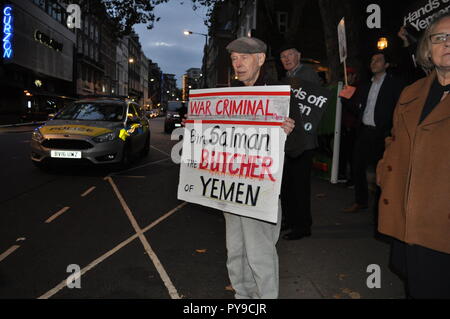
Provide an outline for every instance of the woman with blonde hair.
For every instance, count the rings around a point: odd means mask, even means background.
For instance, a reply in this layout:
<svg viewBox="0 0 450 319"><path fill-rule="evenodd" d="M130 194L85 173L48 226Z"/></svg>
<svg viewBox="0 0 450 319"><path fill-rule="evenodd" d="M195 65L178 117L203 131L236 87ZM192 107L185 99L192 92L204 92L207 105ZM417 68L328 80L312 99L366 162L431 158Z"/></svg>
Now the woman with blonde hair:
<svg viewBox="0 0 450 319"><path fill-rule="evenodd" d="M391 253L392 266L405 278L408 297L415 298L450 298L450 98L448 94L450 90L450 14L446 14L434 20L425 31L419 44L417 54L419 63L431 73L426 77L421 79L404 89L397 104L394 114L391 136L386 139L386 147L383 158L379 161L377 169L377 181L382 191L379 203L379 232L394 237Z"/></svg>

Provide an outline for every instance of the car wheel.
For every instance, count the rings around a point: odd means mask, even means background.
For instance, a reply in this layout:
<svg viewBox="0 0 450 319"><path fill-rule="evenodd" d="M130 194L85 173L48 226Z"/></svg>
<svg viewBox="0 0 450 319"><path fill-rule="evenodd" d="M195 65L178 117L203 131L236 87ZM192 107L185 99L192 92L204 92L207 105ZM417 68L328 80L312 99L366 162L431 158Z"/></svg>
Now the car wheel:
<svg viewBox="0 0 450 319"><path fill-rule="evenodd" d="M142 156L140 157L144 157L148 156L150 149L150 134L148 134L146 139L145 144L140 154Z"/></svg>

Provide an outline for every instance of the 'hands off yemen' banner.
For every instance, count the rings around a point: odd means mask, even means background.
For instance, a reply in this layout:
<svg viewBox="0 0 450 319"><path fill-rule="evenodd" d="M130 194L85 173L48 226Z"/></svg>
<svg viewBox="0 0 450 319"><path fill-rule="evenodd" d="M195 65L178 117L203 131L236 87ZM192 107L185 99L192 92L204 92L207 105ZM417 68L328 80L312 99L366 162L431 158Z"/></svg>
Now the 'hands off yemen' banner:
<svg viewBox="0 0 450 319"><path fill-rule="evenodd" d="M191 90L183 145L178 192L179 199L233 213L276 223L284 159L284 147L286 135L280 125L288 115L290 98L290 86L282 86L261 86L195 90Z"/></svg>
<svg viewBox="0 0 450 319"><path fill-rule="evenodd" d="M317 130L323 115L329 103L332 94L330 90L312 82L301 80L295 77L286 79L287 83L291 85L291 89L295 103L299 108L302 118L302 125L305 132L306 144L306 149L312 149L317 147ZM299 123L295 124L299 126Z"/></svg>
<svg viewBox="0 0 450 319"><path fill-rule="evenodd" d="M444 14L449 13L450 9L450 0L420 0L414 2L408 9L405 13L403 19L403 24L410 26L409 32L414 30L416 33L420 33L427 28L431 21L440 15Z"/></svg>

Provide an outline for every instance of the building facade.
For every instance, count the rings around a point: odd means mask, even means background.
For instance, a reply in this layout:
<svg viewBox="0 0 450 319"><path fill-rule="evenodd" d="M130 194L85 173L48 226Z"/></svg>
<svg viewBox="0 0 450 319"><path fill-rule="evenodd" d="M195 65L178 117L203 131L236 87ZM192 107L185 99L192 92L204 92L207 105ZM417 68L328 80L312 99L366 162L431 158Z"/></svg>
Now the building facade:
<svg viewBox="0 0 450 319"><path fill-rule="evenodd" d="M148 76L149 82L149 98L151 102L151 106L153 109L161 107L162 85L162 78L163 74L160 69L157 63L155 63L149 58L149 72Z"/></svg>
<svg viewBox="0 0 450 319"><path fill-rule="evenodd" d="M66 23L67 17L64 7L58 1L20 0L1 1L1 19L3 23L2 34L3 41L2 54L0 65L0 84L2 93L0 97L0 123L40 120L48 113L58 109L73 98L75 94L73 82L74 62L74 52L76 40L76 34L67 28Z"/></svg>
<svg viewBox="0 0 450 319"><path fill-rule="evenodd" d="M128 40L128 47L129 59L132 59L133 62L128 64L128 96L136 101L140 101L143 97L143 94L141 82L141 75L140 64L142 63L141 58L141 47L138 35L134 33L129 36L127 36Z"/></svg>
<svg viewBox="0 0 450 319"><path fill-rule="evenodd" d="M128 66L130 62L129 60L128 47L128 37L122 37L117 39L116 52L116 58L115 62L116 66L116 74L115 81L116 87L115 94L119 96L128 96Z"/></svg>

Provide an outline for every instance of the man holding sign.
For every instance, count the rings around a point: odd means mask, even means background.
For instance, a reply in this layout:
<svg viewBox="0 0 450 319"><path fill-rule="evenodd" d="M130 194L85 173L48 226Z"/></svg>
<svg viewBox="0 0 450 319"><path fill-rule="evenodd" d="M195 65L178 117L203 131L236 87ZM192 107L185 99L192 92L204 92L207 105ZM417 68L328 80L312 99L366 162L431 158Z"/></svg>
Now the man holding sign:
<svg viewBox="0 0 450 319"><path fill-rule="evenodd" d="M285 86L270 86L278 83L268 78L261 70L266 58L266 44L255 38L241 37L231 42L227 47L237 80L232 89L198 90L190 96L189 110L183 149L183 158L190 155L192 144L200 144L202 149L199 156L192 156L187 165L183 161L180 173L179 198L224 210L226 228L227 266L229 276L236 298L277 298L279 289L278 257L275 245L279 237L281 218L281 209L278 197L280 192L284 152L300 155L304 133L295 126L296 121L301 121L299 109L290 105L290 88ZM189 181L197 182L202 181L193 188L200 188L200 193L186 194L186 186ZM266 206L274 207L274 215L267 213ZM218 151L218 146L228 147L223 151ZM201 120L202 127L197 126L197 119Z"/></svg>

